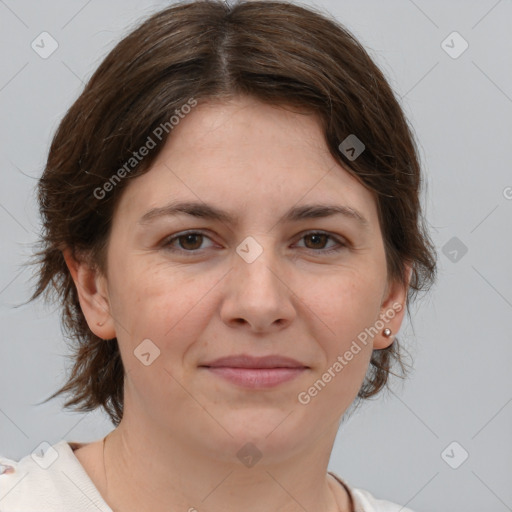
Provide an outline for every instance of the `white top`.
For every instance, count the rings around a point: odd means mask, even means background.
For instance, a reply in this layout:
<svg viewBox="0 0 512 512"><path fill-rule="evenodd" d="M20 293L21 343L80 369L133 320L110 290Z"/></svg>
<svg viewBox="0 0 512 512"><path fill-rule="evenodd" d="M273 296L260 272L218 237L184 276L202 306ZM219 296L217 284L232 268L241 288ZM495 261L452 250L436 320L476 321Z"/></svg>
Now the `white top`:
<svg viewBox="0 0 512 512"><path fill-rule="evenodd" d="M52 446L45 442L36 452L24 457L18 462L0 455L0 512L113 512L104 500L74 453L74 449L78 448L81 444L62 440ZM351 488L343 479L331 472L333 476L341 482L352 496L355 506L356 512L412 512L411 510L385 500L377 500L366 490Z"/></svg>

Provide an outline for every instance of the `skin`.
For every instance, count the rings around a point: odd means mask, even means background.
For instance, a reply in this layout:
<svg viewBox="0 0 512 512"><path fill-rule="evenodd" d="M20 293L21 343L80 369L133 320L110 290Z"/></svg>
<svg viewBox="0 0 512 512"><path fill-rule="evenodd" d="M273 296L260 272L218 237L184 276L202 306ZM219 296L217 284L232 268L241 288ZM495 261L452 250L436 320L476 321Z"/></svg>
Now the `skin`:
<svg viewBox="0 0 512 512"><path fill-rule="evenodd" d="M330 156L317 117L263 104L251 97L238 97L226 103L200 103L175 128L151 169L128 184L116 208L108 250L106 276L65 252L65 258L79 292L81 306L92 332L105 339L117 338L126 372L124 416L120 424L107 438L104 467L101 441L81 446L76 455L107 502L115 510L265 511L277 512L349 510L346 492L326 471L337 430L344 412L355 398L365 376L372 350L388 347L394 338L377 335L305 406L296 397L311 386L348 349L357 336L397 303L404 305L407 289L388 279L383 241L374 196ZM256 355L281 354L298 360L309 368L293 380L265 390L244 389L198 366L214 358L242 353ZM239 219L236 224L187 216L161 218L143 227L137 221L147 210L172 200L201 201L229 211ZM366 230L354 220L340 215L285 223L277 222L291 207L313 203L347 205L357 210L369 221ZM160 356L146 367L133 353L143 339L149 339L160 349ZM236 253L237 246L250 235L264 251L250 264ZM263 455L254 467L245 467L235 454L250 441ZM205 237L173 242L174 253L164 244L169 237L187 230L201 230ZM385 325L397 334L404 316L404 307ZM306 235L319 230L335 237L319 240ZM324 252L339 246L337 239L346 244L337 252Z"/></svg>

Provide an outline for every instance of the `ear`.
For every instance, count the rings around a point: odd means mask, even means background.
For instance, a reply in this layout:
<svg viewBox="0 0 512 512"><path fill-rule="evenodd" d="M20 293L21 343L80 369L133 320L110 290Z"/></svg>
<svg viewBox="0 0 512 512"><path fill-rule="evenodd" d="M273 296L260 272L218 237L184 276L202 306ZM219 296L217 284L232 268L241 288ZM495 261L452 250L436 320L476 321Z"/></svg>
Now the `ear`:
<svg viewBox="0 0 512 512"><path fill-rule="evenodd" d="M406 264L405 273L406 276L405 285L397 281L388 281L381 306L378 320L376 320L376 325L383 326L375 336L373 346L374 349L383 349L389 347L393 342L396 335L400 329L406 310L406 299L412 273L412 267ZM388 337L384 336L383 331L387 328L391 330L391 335Z"/></svg>
<svg viewBox="0 0 512 512"><path fill-rule="evenodd" d="M111 315L111 311L108 294L107 279L97 269L93 267L87 262L87 258L80 259L76 259L69 247L62 251L67 266L77 289L80 305L89 327L92 332L102 339L111 339L116 337L113 319Z"/></svg>

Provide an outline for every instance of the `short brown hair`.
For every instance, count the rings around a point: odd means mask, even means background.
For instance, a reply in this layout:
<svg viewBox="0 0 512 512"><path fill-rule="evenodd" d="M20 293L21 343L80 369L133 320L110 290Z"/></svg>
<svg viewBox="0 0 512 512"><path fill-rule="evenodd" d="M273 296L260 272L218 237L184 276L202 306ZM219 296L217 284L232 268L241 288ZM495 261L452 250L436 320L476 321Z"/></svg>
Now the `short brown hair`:
<svg viewBox="0 0 512 512"><path fill-rule="evenodd" d="M114 209L127 182L148 171L171 132L167 131L152 151L100 199L94 193L144 145L148 137L189 100L228 99L244 93L272 105L288 105L316 114L322 123L326 142L333 157L375 195L385 247L389 278L406 284L406 263L412 267L406 307L418 291L428 289L436 277L436 259L421 210L419 193L422 180L416 145L407 120L386 79L359 42L346 29L329 16L311 8L278 1L241 1L230 6L220 0L181 2L150 16L109 53L63 118L52 142L45 168L38 184L38 200L44 228L33 261L41 270L31 301L43 294L60 302L64 330L73 342L73 367L66 384L48 399L63 393L72 395L64 406L85 412L102 406L117 427L122 417L124 371L116 339L103 340L90 331L80 306L77 291L61 251L69 247L74 255L85 254L98 269L106 274L106 252ZM375 395L385 386L395 361L404 369L397 338L388 348L373 351L366 378L358 394L359 400ZM352 133L364 143L365 149L357 159L350 159L338 147Z"/></svg>

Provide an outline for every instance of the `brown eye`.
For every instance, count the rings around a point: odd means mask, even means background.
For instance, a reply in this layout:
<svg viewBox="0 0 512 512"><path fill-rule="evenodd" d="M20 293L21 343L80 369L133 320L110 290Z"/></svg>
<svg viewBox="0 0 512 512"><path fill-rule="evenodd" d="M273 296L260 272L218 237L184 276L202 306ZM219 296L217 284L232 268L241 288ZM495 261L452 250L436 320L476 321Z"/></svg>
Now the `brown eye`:
<svg viewBox="0 0 512 512"><path fill-rule="evenodd" d="M206 240L211 242L210 238L201 232L191 231L191 232L174 235L167 238L162 245L166 251L181 253L185 255L192 255L201 253L205 249L211 248L212 245L204 247L203 245Z"/></svg>
<svg viewBox="0 0 512 512"><path fill-rule="evenodd" d="M314 234L305 235L304 239L307 240L311 240L311 246L310 248L306 242L307 247L311 249L321 249L325 247L325 245L330 237L328 235L321 233L312 233Z"/></svg>
<svg viewBox="0 0 512 512"><path fill-rule="evenodd" d="M177 238L180 247L186 250L195 250L199 249L202 243L203 239L203 234L195 234L193 233L191 234L182 235Z"/></svg>
<svg viewBox="0 0 512 512"><path fill-rule="evenodd" d="M311 232L303 235L301 239L305 241L305 245L303 247L311 251L320 255L334 253L340 251L349 246L344 240L324 232ZM328 246L329 240L335 245Z"/></svg>

